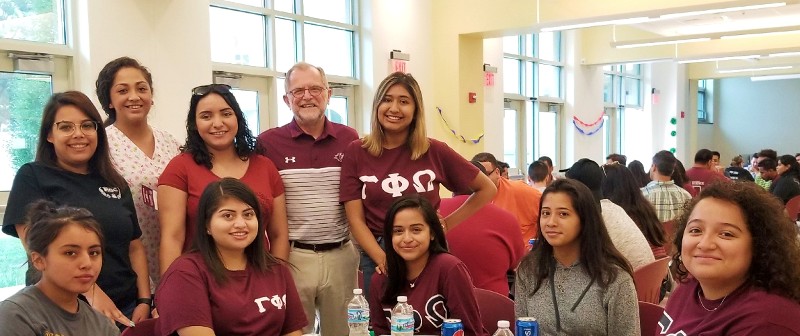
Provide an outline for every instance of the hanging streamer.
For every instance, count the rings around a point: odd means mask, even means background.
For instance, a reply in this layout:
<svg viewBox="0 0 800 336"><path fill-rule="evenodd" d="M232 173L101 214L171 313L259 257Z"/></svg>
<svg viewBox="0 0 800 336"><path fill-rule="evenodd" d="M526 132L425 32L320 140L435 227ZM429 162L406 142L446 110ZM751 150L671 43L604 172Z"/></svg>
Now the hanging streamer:
<svg viewBox="0 0 800 336"><path fill-rule="evenodd" d="M602 129L604 124L604 120L601 118L598 126L594 130L588 131L583 130L582 128L578 126L578 121L573 119L573 123L577 130L582 134L589 136L594 134L598 132ZM595 123L593 124L597 124L599 123Z"/></svg>
<svg viewBox="0 0 800 336"><path fill-rule="evenodd" d="M603 121L603 117L606 115L605 112L602 112L599 117L595 121L590 124L588 124L580 120L577 116L573 116L573 122L582 125L583 127L587 127L590 128L596 125L602 121Z"/></svg>
<svg viewBox="0 0 800 336"><path fill-rule="evenodd" d="M441 119L449 130L457 139L464 143L470 142L473 144L477 144L483 139L484 135L485 134L481 134L478 138L474 139L467 139L462 135L460 135L452 128L444 117L443 113L441 108L437 107L436 107L439 113Z"/></svg>

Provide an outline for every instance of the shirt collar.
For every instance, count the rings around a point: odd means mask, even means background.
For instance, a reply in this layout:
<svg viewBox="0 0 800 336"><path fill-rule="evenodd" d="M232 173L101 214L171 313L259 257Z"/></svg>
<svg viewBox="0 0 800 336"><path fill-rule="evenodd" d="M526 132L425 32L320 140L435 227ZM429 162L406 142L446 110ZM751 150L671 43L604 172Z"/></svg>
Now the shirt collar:
<svg viewBox="0 0 800 336"><path fill-rule="evenodd" d="M315 140L318 141L322 140L328 137L336 138L336 132L332 129L334 128L331 121L325 117L324 129L320 136ZM297 123L294 117L289 124L289 130L291 138L297 138L303 135L309 135L304 131L300 127Z"/></svg>

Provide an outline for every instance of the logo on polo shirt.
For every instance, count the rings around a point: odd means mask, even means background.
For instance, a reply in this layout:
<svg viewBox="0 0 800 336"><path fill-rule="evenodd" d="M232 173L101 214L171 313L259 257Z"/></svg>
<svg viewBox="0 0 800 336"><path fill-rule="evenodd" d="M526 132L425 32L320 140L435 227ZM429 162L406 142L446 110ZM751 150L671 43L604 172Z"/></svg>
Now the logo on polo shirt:
<svg viewBox="0 0 800 336"><path fill-rule="evenodd" d="M99 187L99 190L100 194L110 199L121 199L121 192L119 188L115 187Z"/></svg>
<svg viewBox="0 0 800 336"><path fill-rule="evenodd" d="M334 159L341 163L343 159L344 155L342 152L340 152L335 155L334 154Z"/></svg>
<svg viewBox="0 0 800 336"><path fill-rule="evenodd" d="M292 163L296 163L296 157L285 157L285 163L289 163L291 161Z"/></svg>

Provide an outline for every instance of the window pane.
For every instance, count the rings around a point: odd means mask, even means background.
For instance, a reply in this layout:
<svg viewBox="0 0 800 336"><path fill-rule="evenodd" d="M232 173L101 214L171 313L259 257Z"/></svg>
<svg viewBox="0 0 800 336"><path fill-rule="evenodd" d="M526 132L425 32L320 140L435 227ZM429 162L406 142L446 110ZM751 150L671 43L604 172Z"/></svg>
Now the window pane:
<svg viewBox="0 0 800 336"><path fill-rule="evenodd" d="M606 66L602 66L603 71L606 72L613 72L614 70L614 66L610 65L604 65Z"/></svg>
<svg viewBox="0 0 800 336"><path fill-rule="evenodd" d="M520 54L520 36L516 35L514 36L505 36L503 39L503 49L504 53L508 53L517 55Z"/></svg>
<svg viewBox="0 0 800 336"><path fill-rule="evenodd" d="M65 26L63 10L63 0L41 0L13 1L5 0L0 2L0 37L4 38L60 44L65 44Z"/></svg>
<svg viewBox="0 0 800 336"><path fill-rule="evenodd" d="M275 41L276 61L275 70L281 72L285 72L293 65L297 62L296 45L296 36L295 21L281 18L275 18Z"/></svg>
<svg viewBox="0 0 800 336"><path fill-rule="evenodd" d="M512 168L517 168L517 162L518 149L517 142L517 111L513 109L505 109L503 122L504 126L503 134L504 140L504 160Z"/></svg>
<svg viewBox="0 0 800 336"><path fill-rule="evenodd" d="M641 88L641 81L638 79L623 77L623 82L625 94L625 104L628 105L640 106Z"/></svg>
<svg viewBox="0 0 800 336"><path fill-rule="evenodd" d="M322 67L327 74L349 77L354 77L353 66L354 62L353 49L353 35L352 31L331 28L310 24L305 24L305 60L310 63Z"/></svg>
<svg viewBox="0 0 800 336"><path fill-rule="evenodd" d="M266 57L265 16L220 8L210 7L211 52L212 61L217 62L255 66L266 67Z"/></svg>
<svg viewBox="0 0 800 336"><path fill-rule="evenodd" d="M535 70L536 64L532 62L525 62L525 76L523 81L524 83L524 91L525 91L524 95L528 97L536 97L535 86L535 76L534 72Z"/></svg>
<svg viewBox="0 0 800 336"><path fill-rule="evenodd" d="M539 111L539 123L537 128L539 144L538 143L539 152L538 157L545 156L549 156L553 161L554 167L558 167L557 158L557 130L558 126L557 113L556 111Z"/></svg>
<svg viewBox="0 0 800 336"><path fill-rule="evenodd" d="M520 61L515 59L504 58L503 63L503 88L504 92L508 93L512 93L521 94L520 82Z"/></svg>
<svg viewBox="0 0 800 336"><path fill-rule="evenodd" d="M352 12L349 0L303 0L303 7L304 15L348 24L352 23Z"/></svg>
<svg viewBox="0 0 800 336"><path fill-rule="evenodd" d="M539 89L539 96L560 97L560 67L542 64L538 64L539 68L538 76L539 74L538 83L540 84Z"/></svg>
<svg viewBox="0 0 800 336"><path fill-rule="evenodd" d="M649 162L653 155L651 147L652 139L651 115L640 109L631 109L627 108L623 110L622 141L622 147L621 152L627 156L629 162L633 160L638 160L642 162Z"/></svg>
<svg viewBox="0 0 800 336"><path fill-rule="evenodd" d="M613 103L613 75L604 75L604 81L603 96L604 102L611 103Z"/></svg>
<svg viewBox="0 0 800 336"><path fill-rule="evenodd" d="M535 43L536 35L534 34L527 34L525 35L524 36L524 48L525 50L524 55L530 57L534 57L535 53Z"/></svg>
<svg viewBox="0 0 800 336"><path fill-rule="evenodd" d="M249 129L254 136L258 136L260 133L259 120L259 116L258 92L256 91L234 89L230 91L235 96L236 100L243 112Z"/></svg>
<svg viewBox="0 0 800 336"><path fill-rule="evenodd" d="M293 0L273 0L274 8L276 10L291 13L295 13L295 1Z"/></svg>
<svg viewBox="0 0 800 336"><path fill-rule="evenodd" d="M341 124L347 125L348 120L347 97L343 96L331 96L329 102L328 107L326 111L326 117L333 122Z"/></svg>
<svg viewBox="0 0 800 336"><path fill-rule="evenodd" d="M286 124L290 122L293 118L293 114L289 106L287 106L283 100L283 98L285 95L285 78L279 78L277 81L278 84L276 85L277 89L278 99L278 113L277 120L278 122L276 126L281 126Z"/></svg>
<svg viewBox="0 0 800 336"><path fill-rule="evenodd" d="M243 4L253 6L260 7L264 7L264 0L226 0L230 2Z"/></svg>
<svg viewBox="0 0 800 336"><path fill-rule="evenodd" d="M560 34L556 32L544 32L537 35L538 41L538 53L537 57L541 59L553 61L560 61Z"/></svg>

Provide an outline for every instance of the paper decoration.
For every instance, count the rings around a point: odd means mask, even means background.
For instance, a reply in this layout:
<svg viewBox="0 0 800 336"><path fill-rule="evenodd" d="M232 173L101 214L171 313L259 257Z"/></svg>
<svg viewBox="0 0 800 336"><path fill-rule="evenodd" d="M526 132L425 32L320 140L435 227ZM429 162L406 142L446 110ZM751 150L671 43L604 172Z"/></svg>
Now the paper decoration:
<svg viewBox="0 0 800 336"><path fill-rule="evenodd" d="M462 135L458 134L458 132L452 128L444 117L442 109L438 107L436 107L439 113L441 119L444 123L445 125L456 138L460 141L464 143L468 143L477 144L483 139L484 135L485 134L481 134L475 139L468 139L466 138Z"/></svg>

